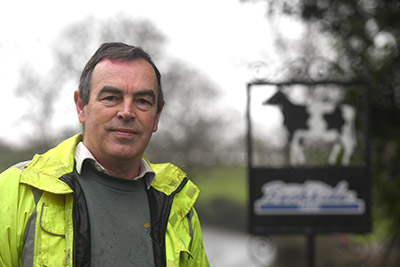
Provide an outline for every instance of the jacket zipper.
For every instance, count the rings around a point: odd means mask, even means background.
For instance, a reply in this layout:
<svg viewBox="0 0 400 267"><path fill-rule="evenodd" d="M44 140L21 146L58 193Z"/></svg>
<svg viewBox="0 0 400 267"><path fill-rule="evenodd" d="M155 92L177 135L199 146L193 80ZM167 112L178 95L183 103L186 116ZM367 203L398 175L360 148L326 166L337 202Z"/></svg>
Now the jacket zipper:
<svg viewBox="0 0 400 267"><path fill-rule="evenodd" d="M162 216L163 220L162 239L160 246L163 252L162 254L163 258L162 262L164 262L164 266L167 266L166 258L165 243L165 238L166 230L171 209L172 204L175 194L180 192L186 184L188 182L188 178L185 178L181 183L177 189L168 197L164 207Z"/></svg>
<svg viewBox="0 0 400 267"><path fill-rule="evenodd" d="M73 255L72 262L72 266L75 267L77 266L76 247L76 236L77 230L75 214L76 210L76 200L75 191L73 187L67 179L63 176L59 178L59 179L68 185L73 191L73 208L72 212L73 226L73 246L72 251Z"/></svg>

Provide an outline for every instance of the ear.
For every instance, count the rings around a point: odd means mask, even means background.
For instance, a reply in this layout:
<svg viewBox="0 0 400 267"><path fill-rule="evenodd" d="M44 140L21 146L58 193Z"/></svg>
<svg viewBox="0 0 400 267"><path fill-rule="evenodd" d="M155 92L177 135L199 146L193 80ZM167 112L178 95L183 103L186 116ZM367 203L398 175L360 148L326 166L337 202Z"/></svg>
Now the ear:
<svg viewBox="0 0 400 267"><path fill-rule="evenodd" d="M163 103L159 111L156 115L155 121L154 123L153 132L156 132L158 129L158 125L162 110L163 110L164 105Z"/></svg>
<svg viewBox="0 0 400 267"><path fill-rule="evenodd" d="M85 105L81 99L79 95L79 92L76 90L74 93L74 101L76 106L79 122L84 125L85 123L86 118L85 114L85 110L84 109Z"/></svg>

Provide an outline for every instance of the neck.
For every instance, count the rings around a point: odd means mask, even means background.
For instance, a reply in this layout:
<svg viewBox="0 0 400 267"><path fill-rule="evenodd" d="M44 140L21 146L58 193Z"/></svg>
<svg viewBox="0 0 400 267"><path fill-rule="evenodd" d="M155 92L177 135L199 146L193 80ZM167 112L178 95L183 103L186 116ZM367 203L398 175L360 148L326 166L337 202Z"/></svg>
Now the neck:
<svg viewBox="0 0 400 267"><path fill-rule="evenodd" d="M141 158L137 160L136 159L133 163L132 160L118 160L114 162L99 162L109 173L112 176L125 179L129 179L130 180L138 176L140 171L141 162Z"/></svg>

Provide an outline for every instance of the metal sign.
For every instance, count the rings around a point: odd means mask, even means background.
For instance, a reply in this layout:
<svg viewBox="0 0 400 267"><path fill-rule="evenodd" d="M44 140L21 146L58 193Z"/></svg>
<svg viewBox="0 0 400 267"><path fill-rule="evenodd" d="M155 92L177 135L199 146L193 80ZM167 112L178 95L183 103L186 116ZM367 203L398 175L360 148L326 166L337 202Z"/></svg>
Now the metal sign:
<svg viewBox="0 0 400 267"><path fill-rule="evenodd" d="M370 188L368 124L368 87L365 83L332 81L316 82L299 82L294 81L285 83L256 82L247 84L247 137L250 199L249 203L250 217L250 232L254 234L282 233L327 232L368 232L371 228Z"/></svg>

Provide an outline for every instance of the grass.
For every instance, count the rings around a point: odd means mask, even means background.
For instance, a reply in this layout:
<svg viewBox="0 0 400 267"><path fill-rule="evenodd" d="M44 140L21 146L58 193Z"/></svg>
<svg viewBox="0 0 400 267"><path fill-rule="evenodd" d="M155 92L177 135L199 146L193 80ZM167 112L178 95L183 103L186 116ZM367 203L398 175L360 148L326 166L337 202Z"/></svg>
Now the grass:
<svg viewBox="0 0 400 267"><path fill-rule="evenodd" d="M247 174L247 168L240 166L218 166L210 168L198 168L189 172L190 176L199 187L201 191L200 196L196 204L196 209L201 219L202 223L240 231L246 231L247 219L247 213L246 211L248 195Z"/></svg>
<svg viewBox="0 0 400 267"><path fill-rule="evenodd" d="M247 168L242 166L220 166L218 167L198 169L193 171L193 179L199 187L201 191L199 202L203 204L210 204L216 199L224 199L240 205L246 205L248 196Z"/></svg>

